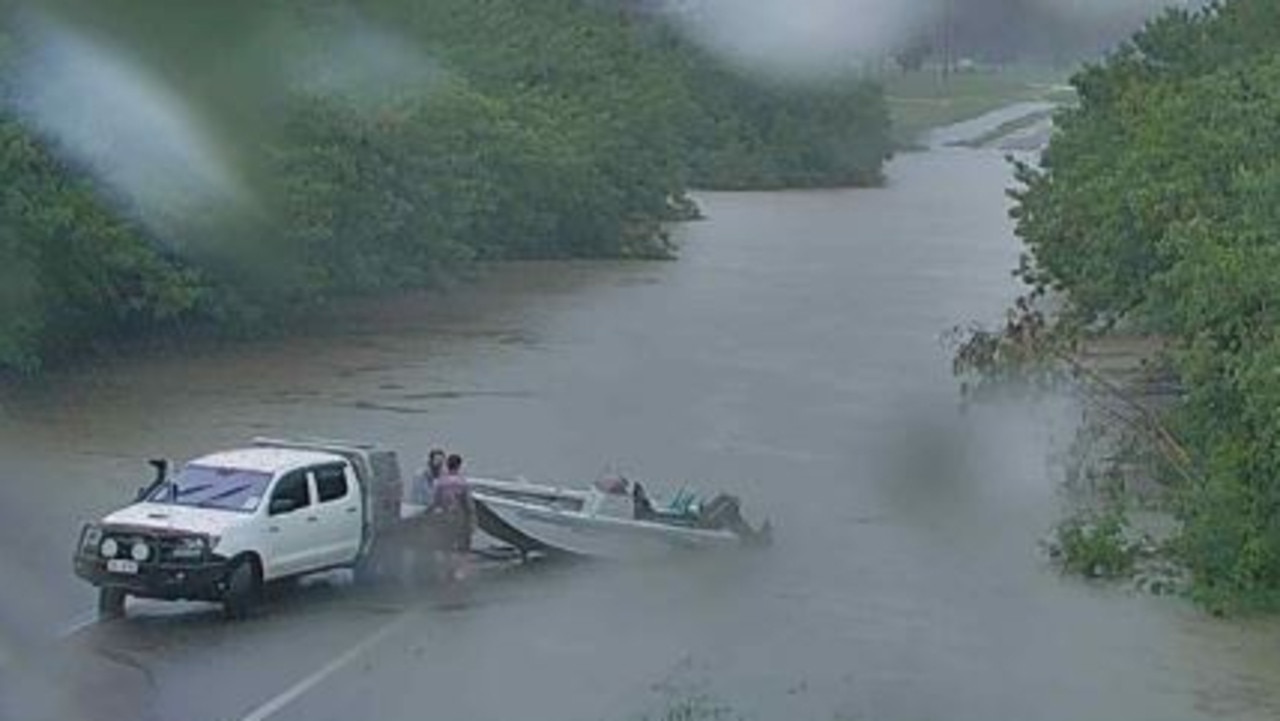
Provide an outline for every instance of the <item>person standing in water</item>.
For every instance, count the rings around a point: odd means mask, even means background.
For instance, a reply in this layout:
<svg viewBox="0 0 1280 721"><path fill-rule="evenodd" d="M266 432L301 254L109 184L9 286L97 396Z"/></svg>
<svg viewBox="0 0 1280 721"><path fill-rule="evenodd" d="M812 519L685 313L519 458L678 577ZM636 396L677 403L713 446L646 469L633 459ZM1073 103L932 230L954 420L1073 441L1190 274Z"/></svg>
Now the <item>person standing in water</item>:
<svg viewBox="0 0 1280 721"><path fill-rule="evenodd" d="M428 509L433 504L435 483L445 474L446 452L436 447L429 452L425 465L421 471L410 478L405 489L405 503ZM433 557L431 551L438 545L435 541L436 529L429 523L420 527L421 533L417 541L406 547L401 559L401 564L409 563L411 578L418 579L423 578L428 571L428 563Z"/></svg>
<svg viewBox="0 0 1280 721"><path fill-rule="evenodd" d="M476 516L474 503L467 480L462 474L463 460L459 454L448 455L445 465L446 473L434 483L432 501L429 510L438 526L440 532L439 553L449 580L456 581L462 577L465 559L470 552Z"/></svg>

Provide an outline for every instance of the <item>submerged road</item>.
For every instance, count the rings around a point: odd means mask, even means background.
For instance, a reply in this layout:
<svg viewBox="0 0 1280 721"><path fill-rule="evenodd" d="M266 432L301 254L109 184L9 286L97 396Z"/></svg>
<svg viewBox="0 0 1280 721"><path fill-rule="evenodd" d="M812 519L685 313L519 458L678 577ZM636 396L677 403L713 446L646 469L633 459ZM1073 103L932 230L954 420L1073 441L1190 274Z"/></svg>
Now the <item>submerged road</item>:
<svg viewBox="0 0 1280 721"><path fill-rule="evenodd" d="M1210 621L1179 600L1150 598L1061 578L1037 555L1036 542L1059 514L1052 456L1071 440L1070 403L1007 403L961 411L943 334L973 319L996 320L1017 289L1010 275L1019 251L1006 216L1009 169L998 151L941 148L896 159L886 189L700 195L708 220L683 227L681 260L670 263L541 263L506 266L448 297L416 296L349 309L302 337L139 357L59 375L0 404L0 719L222 721L395 719L630 719L683 707L760 719L1266 719L1280 717L1280 632L1272 623ZM257 434L373 438L399 449L412 465L435 443L462 452L477 473L591 481L610 465L666 491L687 480L742 495L749 516L770 515L779 535L773 549L633 567L546 564L481 573L458 592L356 589L338 575L281 593L249 622L227 624L212 606L135 603L123 622L89 623L92 591L71 577L69 555L79 524L117 505L148 476L143 459L160 454L182 459Z"/></svg>

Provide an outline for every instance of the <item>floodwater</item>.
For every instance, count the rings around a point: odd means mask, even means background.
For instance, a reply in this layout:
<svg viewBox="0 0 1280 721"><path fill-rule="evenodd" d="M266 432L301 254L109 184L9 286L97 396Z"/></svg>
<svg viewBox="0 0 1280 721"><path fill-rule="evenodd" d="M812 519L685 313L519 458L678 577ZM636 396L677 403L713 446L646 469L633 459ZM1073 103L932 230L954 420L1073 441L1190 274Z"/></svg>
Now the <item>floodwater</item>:
<svg viewBox="0 0 1280 721"><path fill-rule="evenodd" d="M505 266L453 291L349 308L297 338L141 355L55 376L43 387L6 395L0 421L0 712L6 718L241 720L285 719L632 719L688 710L752 719L1262 719L1280 716L1280 631L1271 622L1210 620L1184 603L1058 577L1035 545L1060 512L1052 455L1071 439L1069 403L1008 403L962 410L943 335L973 319L996 320L1017 289L1009 273L1019 252L1006 216L1009 169L999 152L941 148L896 159L883 190L700 195L708 220L683 227L681 260L667 263L551 263ZM778 540L771 549L632 567L545 565L479 575L455 595L370 594L338 582L301 588L245 623L226 624L208 606L135 603L127 621L89 625L92 591L71 577L69 555L79 524L122 502L149 475L142 459L161 454L181 459L259 434L301 434L378 440L402 451L412 465L435 443L462 452L476 473L590 481L610 467L669 491L687 481L740 494L749 516L773 520Z"/></svg>

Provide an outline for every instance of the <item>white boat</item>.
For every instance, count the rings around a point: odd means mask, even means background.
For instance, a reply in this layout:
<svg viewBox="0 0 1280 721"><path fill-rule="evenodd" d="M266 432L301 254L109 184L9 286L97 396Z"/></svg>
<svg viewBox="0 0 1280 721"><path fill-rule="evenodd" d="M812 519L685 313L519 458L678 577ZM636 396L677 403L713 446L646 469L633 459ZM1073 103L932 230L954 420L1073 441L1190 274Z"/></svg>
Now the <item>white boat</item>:
<svg viewBox="0 0 1280 721"><path fill-rule="evenodd" d="M630 560L663 556L679 550L734 546L768 541L768 526L758 531L751 529L738 516L733 524L709 525L707 517L694 508L678 510L655 510L642 490L635 496L636 487L620 479L611 487L596 485L584 490L562 488L525 482L473 478L469 481L477 509L477 523L484 532L523 551L560 552L581 556L617 560Z"/></svg>

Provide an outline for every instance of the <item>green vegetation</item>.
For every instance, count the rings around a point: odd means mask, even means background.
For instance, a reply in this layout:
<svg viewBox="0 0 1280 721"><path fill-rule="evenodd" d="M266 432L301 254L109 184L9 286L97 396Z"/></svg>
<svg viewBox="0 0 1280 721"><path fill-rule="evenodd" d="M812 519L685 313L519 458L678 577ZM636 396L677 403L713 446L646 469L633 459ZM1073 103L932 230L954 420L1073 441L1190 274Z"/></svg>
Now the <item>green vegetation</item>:
<svg viewBox="0 0 1280 721"><path fill-rule="evenodd" d="M1059 130L1039 167L1018 166L1015 219L1028 251L1020 275L1032 287L996 343L989 336L967 349L990 360L1023 358L1013 347L1034 347L1041 355L1068 352L1079 339L1121 328L1160 336L1184 393L1160 421L1160 438L1182 528L1174 548L1194 575L1193 595L1214 610L1275 606L1280 597L1280 137L1280 56L1273 35L1280 22L1280 6L1269 0L1232 0L1202 11L1172 11L1150 24L1103 63L1085 69L1074 78L1081 105L1058 116ZM1065 304L1051 323L1034 310L1049 295Z"/></svg>
<svg viewBox="0 0 1280 721"><path fill-rule="evenodd" d="M881 170L888 153L889 114L880 88L868 83L826 83L813 86L791 86L765 81L743 83L730 71L695 55L696 65L687 70L697 107L690 140L690 180L696 187L722 189L769 189L786 187L857 186L876 184L882 180Z"/></svg>
<svg viewBox="0 0 1280 721"><path fill-rule="evenodd" d="M1139 552L1139 546L1125 537L1126 524L1123 515L1116 511L1109 511L1101 514L1078 516L1065 520L1057 527L1055 535L1056 546L1054 550L1064 570L1091 578L1115 578L1126 577L1133 571Z"/></svg>
<svg viewBox="0 0 1280 721"><path fill-rule="evenodd" d="M67 17L83 16L189 95L243 167L253 212L189 213L183 197L156 222L12 105L0 104L0 369L29 373L98 342L181 327L232 329L278 324L333 297L423 286L466 261L526 258L671 256L664 225L691 212L685 189L871 184L878 181L889 147L887 114L879 88L856 80L818 87L782 87L735 73L657 22L617 4L571 0L411 0L358 3L234 3L198 12L164 3L56 0ZM352 71L340 54L347 34L373 29L376 37L351 41L357 59L381 62L386 36L411 48L409 62L429 67L342 82ZM25 36L4 31L6 0L0 0L0 99L16 93L11 82ZM291 51L318 48L315 73L298 72ZM245 28L265 28L267 38L246 36Z"/></svg>
<svg viewBox="0 0 1280 721"><path fill-rule="evenodd" d="M162 257L139 231L104 209L88 183L65 171L14 122L0 120L0 177L5 179L0 201L0 310L0 362L22 370L36 368L41 352L66 352L101 328L132 329L147 324L161 324L200 305L205 289L195 272Z"/></svg>
<svg viewBox="0 0 1280 721"><path fill-rule="evenodd" d="M953 73L945 77L936 69L888 74L883 81L892 122L894 140L898 147L907 148L914 147L921 135L930 129L973 118L1016 102L1041 100L1066 104L1074 99L1074 92L1061 84L1061 76L1051 70L1018 66L1003 69Z"/></svg>

